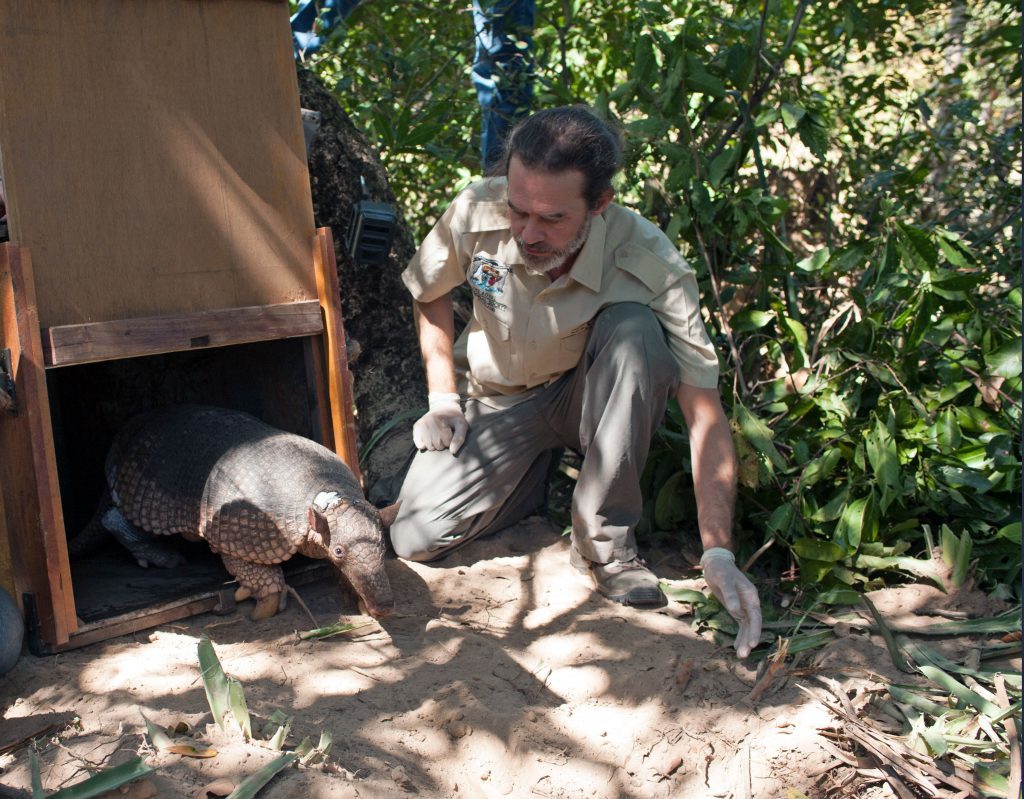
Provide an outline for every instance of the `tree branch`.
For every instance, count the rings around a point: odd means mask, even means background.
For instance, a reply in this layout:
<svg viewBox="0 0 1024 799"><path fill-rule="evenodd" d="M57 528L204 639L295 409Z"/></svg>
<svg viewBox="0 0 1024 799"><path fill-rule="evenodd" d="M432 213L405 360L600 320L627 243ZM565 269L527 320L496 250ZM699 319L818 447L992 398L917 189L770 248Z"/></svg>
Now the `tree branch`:
<svg viewBox="0 0 1024 799"><path fill-rule="evenodd" d="M794 19L779 57L762 84L753 91L748 102L747 114L741 116L734 120L719 141L709 160L714 160L743 124L748 115L752 117L777 77L791 48L803 17L812 0L801 0L795 14Z"/></svg>

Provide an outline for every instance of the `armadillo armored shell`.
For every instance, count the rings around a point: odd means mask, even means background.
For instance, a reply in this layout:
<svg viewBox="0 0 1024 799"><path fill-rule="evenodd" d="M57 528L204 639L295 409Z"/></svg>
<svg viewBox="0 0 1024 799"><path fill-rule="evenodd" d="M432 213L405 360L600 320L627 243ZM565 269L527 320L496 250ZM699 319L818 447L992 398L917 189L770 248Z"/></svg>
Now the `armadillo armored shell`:
<svg viewBox="0 0 1024 799"><path fill-rule="evenodd" d="M318 492L329 490L356 497L362 494L350 471L333 452L306 438L278 430L243 412L202 406L172 406L135 417L117 435L106 460L106 476L115 502L131 524L158 535L178 534L205 539L214 551L257 564L278 564L290 558L306 538L309 529L308 510Z"/></svg>

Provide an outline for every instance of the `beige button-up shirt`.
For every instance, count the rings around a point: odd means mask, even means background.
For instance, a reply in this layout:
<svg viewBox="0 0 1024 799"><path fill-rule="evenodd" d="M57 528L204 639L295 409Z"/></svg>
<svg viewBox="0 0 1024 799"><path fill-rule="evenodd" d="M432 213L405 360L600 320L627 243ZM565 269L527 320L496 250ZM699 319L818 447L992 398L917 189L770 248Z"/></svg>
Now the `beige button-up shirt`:
<svg viewBox="0 0 1024 799"><path fill-rule="evenodd" d="M590 233L570 272L555 280L527 273L510 229L505 178L487 178L468 187L455 200L423 242L401 277L416 301L428 303L467 281L473 295L473 317L455 344L455 368L461 394L502 403L537 386L547 384L578 364L592 320L603 307L620 302L635 302L650 306L665 330L667 343L679 366L679 381L701 388L717 387L718 360L701 318L697 283L692 269L656 225L614 203L593 220Z"/></svg>

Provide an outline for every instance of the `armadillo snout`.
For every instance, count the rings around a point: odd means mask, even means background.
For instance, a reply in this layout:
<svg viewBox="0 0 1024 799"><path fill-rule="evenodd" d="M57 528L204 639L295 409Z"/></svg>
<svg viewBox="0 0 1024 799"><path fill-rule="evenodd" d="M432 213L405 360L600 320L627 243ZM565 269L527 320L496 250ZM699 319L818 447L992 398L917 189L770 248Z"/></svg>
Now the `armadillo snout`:
<svg viewBox="0 0 1024 799"><path fill-rule="evenodd" d="M379 619L391 616L394 611L394 598L388 577L384 567L384 542L371 539L352 544L344 560L335 564L344 580L350 585L358 597L361 611Z"/></svg>

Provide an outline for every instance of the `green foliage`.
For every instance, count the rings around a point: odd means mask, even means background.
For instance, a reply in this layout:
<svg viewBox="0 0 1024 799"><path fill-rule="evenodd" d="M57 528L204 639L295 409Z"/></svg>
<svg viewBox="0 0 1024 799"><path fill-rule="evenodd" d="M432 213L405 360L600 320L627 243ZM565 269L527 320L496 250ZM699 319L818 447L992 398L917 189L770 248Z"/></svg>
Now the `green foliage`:
<svg viewBox="0 0 1024 799"><path fill-rule="evenodd" d="M622 126L626 141L626 166L617 186L619 200L657 222L689 258L699 277L708 326L722 353L724 392L740 462L737 519L741 545L751 552L772 541L773 568L792 566L793 580L825 590L873 587L889 572L936 578L932 552L952 553L953 584L975 575L988 588L1019 596L1021 487L1020 10L1005 0L828 3L788 0L759 2L539 2L536 36L538 106L583 101ZM413 3L361 5L340 37L314 64L351 114L376 142L414 230L421 236L464 183L478 173L476 105L468 74L473 50L469 15ZM674 408L656 439L644 477L646 508L640 534L677 536L695 520L685 426Z"/></svg>

